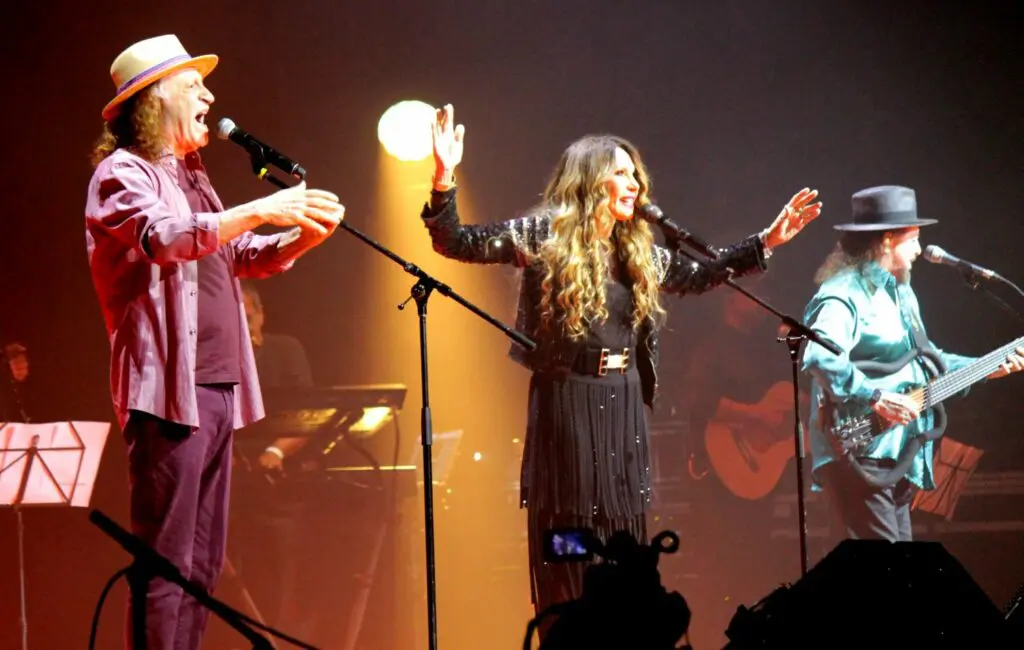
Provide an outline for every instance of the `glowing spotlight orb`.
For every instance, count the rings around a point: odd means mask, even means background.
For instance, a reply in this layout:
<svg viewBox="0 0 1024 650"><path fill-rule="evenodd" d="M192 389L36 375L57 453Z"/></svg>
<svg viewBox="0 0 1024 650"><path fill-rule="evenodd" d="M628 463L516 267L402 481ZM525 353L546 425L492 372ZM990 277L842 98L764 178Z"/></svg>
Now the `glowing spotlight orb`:
<svg viewBox="0 0 1024 650"><path fill-rule="evenodd" d="M395 104L385 111L378 123L378 139L389 154L402 161L418 161L427 158L432 152L431 126L436 118L436 109L426 103L415 100L406 100Z"/></svg>

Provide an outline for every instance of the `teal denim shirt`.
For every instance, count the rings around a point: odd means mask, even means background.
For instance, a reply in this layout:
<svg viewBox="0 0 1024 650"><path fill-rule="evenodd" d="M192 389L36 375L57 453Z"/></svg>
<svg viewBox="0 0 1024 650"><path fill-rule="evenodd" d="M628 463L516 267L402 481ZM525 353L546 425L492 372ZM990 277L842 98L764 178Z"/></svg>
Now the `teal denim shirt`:
<svg viewBox="0 0 1024 650"><path fill-rule="evenodd" d="M894 363L913 348L911 322L924 332L918 300L909 284L898 283L895 277L874 261L859 268L851 268L840 272L823 283L805 309L804 324L822 337L836 344L843 354L837 356L815 343L808 343L803 355L802 368L811 378L811 406L808 424L812 458L812 491L822 490L816 471L836 458L822 422L822 407L827 397L841 404L854 400L866 404L875 389L897 392L926 383L928 376L919 360L914 360L895 373L886 377L870 378L854 366L854 362L866 360ZM859 457L895 460L908 440L933 426L933 417L930 412L905 426L896 426L873 441ZM909 481L920 488L934 489L932 462L933 445L928 441L915 457L907 475ZM947 353L935 348L950 372L970 363L974 358Z"/></svg>

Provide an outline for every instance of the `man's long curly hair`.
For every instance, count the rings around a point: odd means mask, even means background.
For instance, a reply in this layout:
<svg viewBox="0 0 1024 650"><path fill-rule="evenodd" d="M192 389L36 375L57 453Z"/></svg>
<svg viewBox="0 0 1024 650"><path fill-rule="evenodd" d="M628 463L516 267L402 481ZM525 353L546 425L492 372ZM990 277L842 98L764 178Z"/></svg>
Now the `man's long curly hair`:
<svg viewBox="0 0 1024 650"><path fill-rule="evenodd" d="M847 231L840 237L833 250L817 270L814 279L815 283L819 285L840 273L849 270L860 272L871 262L880 260L884 254L887 240L895 237L899 234L900 229L880 231ZM909 272L902 272L897 275L897 280L904 283L909 282Z"/></svg>
<svg viewBox="0 0 1024 650"><path fill-rule="evenodd" d="M633 305L632 321L634 329L651 318L659 325L666 314L660 303L658 270L655 265L653 250L653 235L648 224L638 219L617 222L609 209L606 182L616 170L616 149L621 148L629 154L635 166L639 192L636 207L646 203L651 183L636 147L624 139L609 135L589 135L575 142L564 152L543 195L542 208L552 213L551 232L536 256L545 269L540 307L542 329L549 333L557 333L576 341L585 337L591 324L608 319L606 303L606 282L610 272L609 259L620 259L632 285ZM610 239L599 234L612 232Z"/></svg>
<svg viewBox="0 0 1024 650"><path fill-rule="evenodd" d="M163 153L164 149L161 100L157 91L160 81L149 86L131 97L122 104L118 114L104 124L103 132L96 141L90 157L94 168L119 148L128 148L141 157L149 161L154 161Z"/></svg>

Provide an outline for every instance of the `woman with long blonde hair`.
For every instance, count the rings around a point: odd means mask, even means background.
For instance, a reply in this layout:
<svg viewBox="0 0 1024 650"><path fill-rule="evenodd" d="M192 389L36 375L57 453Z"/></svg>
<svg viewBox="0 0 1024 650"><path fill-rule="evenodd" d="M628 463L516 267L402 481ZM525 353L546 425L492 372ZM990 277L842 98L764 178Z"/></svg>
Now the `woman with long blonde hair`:
<svg viewBox="0 0 1024 650"><path fill-rule="evenodd" d="M422 215L437 251L450 258L481 264L511 264L523 269L516 327L539 344L532 352L514 344L509 354L532 372L529 394L529 413L521 475L521 506L528 509L529 549L533 603L538 613L553 604L581 596L584 563L545 561L544 539L553 529L586 528L604 542L614 531L627 530L641 542L646 542L645 514L652 496L645 405L653 408L656 389L657 331L665 316L659 293L700 293L721 284L731 268L733 277L764 271L771 249L788 241L821 212L815 191L805 189L795 195L767 230L720 250L719 260L702 266L655 243L650 226L633 215L649 201L650 181L636 146L613 135L588 135L571 144L561 156L539 206L522 218L488 225L461 225L456 208L454 170L462 159L464 126L455 126L451 105L439 110L433 130L436 170L431 198Z"/></svg>

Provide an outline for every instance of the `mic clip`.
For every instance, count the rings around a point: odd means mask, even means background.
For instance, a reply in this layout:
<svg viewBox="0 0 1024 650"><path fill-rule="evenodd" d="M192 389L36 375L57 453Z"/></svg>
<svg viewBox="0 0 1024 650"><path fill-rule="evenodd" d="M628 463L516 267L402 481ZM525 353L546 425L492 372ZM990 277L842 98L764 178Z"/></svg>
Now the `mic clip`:
<svg viewBox="0 0 1024 650"><path fill-rule="evenodd" d="M652 203L647 203L638 207L638 217L657 225L662 231L668 245L677 250L683 244L710 259L715 260L721 256L718 249L710 245L680 226L665 215L659 207Z"/></svg>
<svg viewBox="0 0 1024 650"><path fill-rule="evenodd" d="M249 153L251 167L253 172L259 180L263 180L269 173L265 156L260 146L250 141L246 144L246 148Z"/></svg>
<svg viewBox="0 0 1024 650"><path fill-rule="evenodd" d="M286 189L290 186L278 177L271 173L266 156L262 147L259 143L252 140L247 140L244 148L249 152L250 163L252 171L258 180L265 181L280 189ZM303 180L305 172L300 166L303 176L298 177Z"/></svg>
<svg viewBox="0 0 1024 650"><path fill-rule="evenodd" d="M688 231L680 227L670 220L667 219L660 223L664 234L669 245L677 249L681 245L685 245L710 259L714 260L720 258L720 253L717 248L705 242Z"/></svg>

